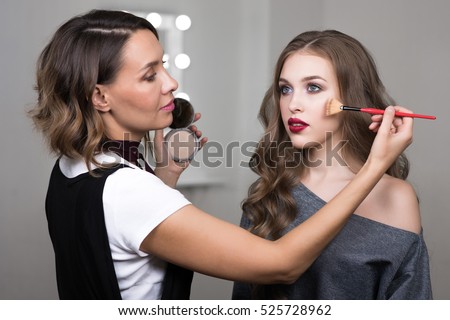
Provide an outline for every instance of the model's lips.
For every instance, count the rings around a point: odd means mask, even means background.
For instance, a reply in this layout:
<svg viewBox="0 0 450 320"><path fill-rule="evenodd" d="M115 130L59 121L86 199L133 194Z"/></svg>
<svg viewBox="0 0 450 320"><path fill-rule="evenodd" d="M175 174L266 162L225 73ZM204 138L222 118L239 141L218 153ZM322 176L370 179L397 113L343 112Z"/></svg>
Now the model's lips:
<svg viewBox="0 0 450 320"><path fill-rule="evenodd" d="M161 108L161 110L172 112L175 108L175 106L173 101L173 99L170 103Z"/></svg>
<svg viewBox="0 0 450 320"><path fill-rule="evenodd" d="M293 133L297 133L309 127L309 124L297 118L289 118L288 122L289 130Z"/></svg>

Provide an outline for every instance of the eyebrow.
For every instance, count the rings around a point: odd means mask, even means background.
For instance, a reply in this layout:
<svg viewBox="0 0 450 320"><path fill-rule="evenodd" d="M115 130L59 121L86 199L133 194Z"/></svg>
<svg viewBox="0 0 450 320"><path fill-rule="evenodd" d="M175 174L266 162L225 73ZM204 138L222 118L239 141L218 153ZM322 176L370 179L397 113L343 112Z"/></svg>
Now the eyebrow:
<svg viewBox="0 0 450 320"><path fill-rule="evenodd" d="M327 82L327 80L320 76L316 75L311 75L313 76L308 76L301 79L301 82L305 82L313 80L320 79L326 82ZM285 79L280 77L279 80L279 82L284 82L289 83L289 81Z"/></svg>
<svg viewBox="0 0 450 320"><path fill-rule="evenodd" d="M150 62L145 65L145 66L140 69L140 71L142 71L153 67L159 64L159 61L152 61L154 62Z"/></svg>

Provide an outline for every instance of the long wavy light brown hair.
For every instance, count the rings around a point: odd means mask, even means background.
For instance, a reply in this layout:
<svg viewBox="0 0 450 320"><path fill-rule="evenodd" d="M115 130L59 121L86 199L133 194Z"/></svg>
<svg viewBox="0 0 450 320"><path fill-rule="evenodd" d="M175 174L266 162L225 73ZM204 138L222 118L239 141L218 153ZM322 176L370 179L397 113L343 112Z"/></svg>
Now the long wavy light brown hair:
<svg viewBox="0 0 450 320"><path fill-rule="evenodd" d="M283 124L280 112L280 91L278 86L280 74L286 59L293 54L300 51L319 56L330 61L337 76L341 101L346 105L357 106L368 106L383 109L395 103L387 93L378 75L374 60L360 42L350 36L334 30L311 31L300 34L291 41L282 52L276 64L272 85L267 91L260 107L259 118L266 131L251 159L251 168L259 177L249 188L248 197L242 203L243 212L252 224L250 231L262 238L277 239L282 235L283 231L294 219L297 214L296 202L291 193L305 167L302 160L306 150L294 150ZM342 149L343 159L355 159L362 164L367 160L375 135L367 129L371 119L367 114L355 112L342 112L341 117L343 140L347 142ZM386 173L405 180L409 171L409 162L403 153ZM282 297L276 286L254 286L254 296L261 299Z"/></svg>
<svg viewBox="0 0 450 320"><path fill-rule="evenodd" d="M90 170L92 163L101 166L95 159L95 155L101 151L101 145L107 138L102 120L91 100L96 84L109 84L113 82L122 65L123 48L133 33L138 30L149 29L158 39L158 33L151 23L144 19L121 11L94 10L86 14L72 18L61 26L39 56L37 64L37 79L36 90L38 94L37 104L29 113L33 120L36 127L42 131L52 151L58 156L64 155L73 158L83 158Z"/></svg>

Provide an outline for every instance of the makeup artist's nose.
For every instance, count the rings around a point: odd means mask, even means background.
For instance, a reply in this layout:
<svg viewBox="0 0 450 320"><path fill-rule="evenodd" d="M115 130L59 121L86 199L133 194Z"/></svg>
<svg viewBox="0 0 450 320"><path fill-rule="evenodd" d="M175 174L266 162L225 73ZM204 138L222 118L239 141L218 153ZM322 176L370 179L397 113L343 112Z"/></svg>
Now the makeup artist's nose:
<svg viewBox="0 0 450 320"><path fill-rule="evenodd" d="M164 78L163 82L162 89L163 94L167 94L166 93L175 91L178 87L178 83L166 70L164 73Z"/></svg>

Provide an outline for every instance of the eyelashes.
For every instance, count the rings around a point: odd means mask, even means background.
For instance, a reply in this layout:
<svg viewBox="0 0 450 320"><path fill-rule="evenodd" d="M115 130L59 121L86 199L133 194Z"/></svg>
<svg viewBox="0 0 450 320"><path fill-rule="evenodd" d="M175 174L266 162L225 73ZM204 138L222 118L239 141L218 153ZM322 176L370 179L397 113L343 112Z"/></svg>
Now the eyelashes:
<svg viewBox="0 0 450 320"><path fill-rule="evenodd" d="M145 75L144 80L150 82L154 81L156 77L156 73L154 73L148 76L146 76Z"/></svg>
<svg viewBox="0 0 450 320"><path fill-rule="evenodd" d="M311 84L307 84L306 88L308 92L315 93L320 92L322 89L320 85L313 83L309 83Z"/></svg>
<svg viewBox="0 0 450 320"><path fill-rule="evenodd" d="M157 75L156 69L157 70L158 70L157 63L156 68L153 65L150 69L149 67L148 73L153 72L153 73L144 76L143 79L145 81L151 82L154 81ZM161 66L165 68L164 65L165 65L167 61L166 60L162 60L161 62Z"/></svg>
<svg viewBox="0 0 450 320"><path fill-rule="evenodd" d="M292 91L293 91L291 87L284 85L280 85L279 87L279 91L281 95L286 95L290 93L292 93Z"/></svg>
<svg viewBox="0 0 450 320"><path fill-rule="evenodd" d="M307 83L305 86L305 91L312 94L321 92L322 91L322 87L319 84L315 83ZM284 84L280 84L278 88L279 93L282 95L286 95L290 94L294 91L292 87Z"/></svg>

